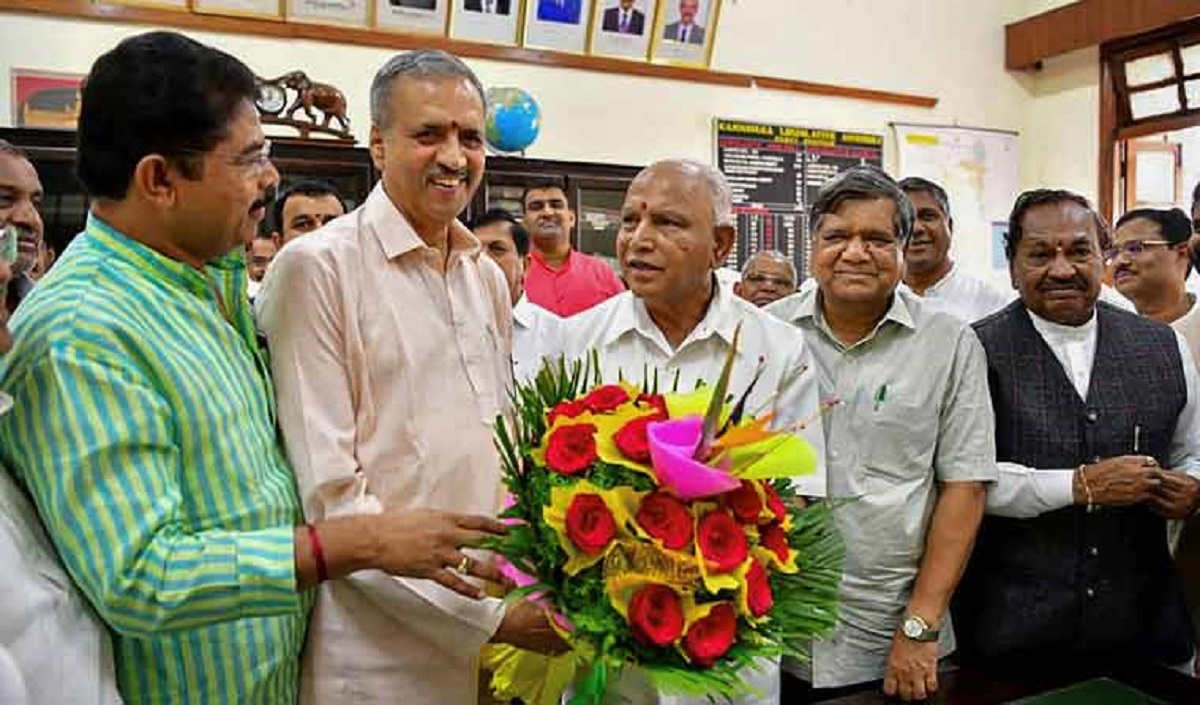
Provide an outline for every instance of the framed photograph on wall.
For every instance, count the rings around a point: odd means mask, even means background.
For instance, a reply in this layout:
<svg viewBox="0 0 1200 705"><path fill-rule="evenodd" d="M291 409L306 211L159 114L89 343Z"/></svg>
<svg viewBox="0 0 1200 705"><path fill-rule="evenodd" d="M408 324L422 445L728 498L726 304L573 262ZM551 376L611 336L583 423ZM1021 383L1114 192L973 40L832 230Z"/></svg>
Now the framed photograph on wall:
<svg viewBox="0 0 1200 705"><path fill-rule="evenodd" d="M375 0L375 27L386 30L412 33L445 35L448 10L451 0Z"/></svg>
<svg viewBox="0 0 1200 705"><path fill-rule="evenodd" d="M527 0L522 42L525 47L548 49L567 52L583 53L587 47L589 21L594 0Z"/></svg>
<svg viewBox="0 0 1200 705"><path fill-rule="evenodd" d="M290 22L296 22L322 24L333 24L363 27L368 25L371 0L287 0L287 5L285 19Z"/></svg>
<svg viewBox="0 0 1200 705"><path fill-rule="evenodd" d="M654 62L697 67L707 67L710 62L719 16L721 0L660 0L660 6L655 27L651 55Z"/></svg>
<svg viewBox="0 0 1200 705"><path fill-rule="evenodd" d="M283 10L281 0L192 0L192 10L197 13L206 14L213 14L281 20L283 16Z"/></svg>
<svg viewBox="0 0 1200 705"><path fill-rule="evenodd" d="M641 60L648 58L652 32L654 25L658 0L597 0L594 10L589 47L589 54Z"/></svg>
<svg viewBox="0 0 1200 705"><path fill-rule="evenodd" d="M449 34L451 38L490 43L512 45L517 43L522 7L522 0L451 0Z"/></svg>
<svg viewBox="0 0 1200 705"><path fill-rule="evenodd" d="M12 125L19 128L34 127L72 130L76 128L81 102L81 87L85 75L13 68L11 74Z"/></svg>
<svg viewBox="0 0 1200 705"><path fill-rule="evenodd" d="M189 11L188 0L94 0L95 4L105 4L122 5L140 7L148 7L158 9L165 9L181 11Z"/></svg>

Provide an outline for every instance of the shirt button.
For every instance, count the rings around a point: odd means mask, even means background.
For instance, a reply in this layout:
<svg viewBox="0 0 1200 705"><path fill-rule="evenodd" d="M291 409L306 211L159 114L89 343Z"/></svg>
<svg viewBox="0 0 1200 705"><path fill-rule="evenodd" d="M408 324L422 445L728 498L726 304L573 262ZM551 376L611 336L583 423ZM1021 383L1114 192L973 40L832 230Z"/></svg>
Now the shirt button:
<svg viewBox="0 0 1200 705"><path fill-rule="evenodd" d="M1099 413L1095 410L1089 410L1086 415L1086 418L1089 423L1096 423L1098 419Z"/></svg>
<svg viewBox="0 0 1200 705"><path fill-rule="evenodd" d="M1097 557L1099 553L1097 546L1093 546L1088 549L1089 556L1093 557Z"/></svg>
<svg viewBox="0 0 1200 705"><path fill-rule="evenodd" d="M1085 591L1086 596L1089 598L1094 598L1096 593L1094 589L1089 587Z"/></svg>

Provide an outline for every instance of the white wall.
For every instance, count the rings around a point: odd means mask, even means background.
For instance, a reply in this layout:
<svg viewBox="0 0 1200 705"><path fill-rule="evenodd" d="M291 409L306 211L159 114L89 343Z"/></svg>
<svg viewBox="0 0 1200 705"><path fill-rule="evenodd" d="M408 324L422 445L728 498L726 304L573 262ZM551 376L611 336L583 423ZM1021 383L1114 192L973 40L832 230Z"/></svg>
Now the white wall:
<svg viewBox="0 0 1200 705"><path fill-rule="evenodd" d="M530 157L640 165L670 155L712 160L712 119L717 116L880 133L891 143L890 120L1011 129L1022 131L1022 182L1029 185L1051 175L1082 189L1096 160L1084 152L1095 123L1094 112L1085 116L1087 88L1009 74L1003 69L1004 24L1029 14L1030 0L724 0L713 68L935 96L940 103L932 110L775 91L741 89L487 61L469 60L486 85L515 85L530 91L543 107L543 134L528 152ZM372 73L392 52L378 49L195 32L192 36L241 57L259 75L272 76L297 68L341 88L347 95L355 134L364 140L368 123L367 90ZM0 14L0 78L16 67L84 73L97 55L125 37L149 28L14 14ZM956 238L955 254L969 270L990 274L988 242L982 234ZM0 122L12 119L8 81L0 79ZM1034 155L1050 144L1071 164ZM1057 147L1059 137L1076 146L1068 156Z"/></svg>
<svg viewBox="0 0 1200 705"><path fill-rule="evenodd" d="M1003 22L1010 13L1002 0L909 0L885 3L868 0L725 0L715 55L715 68L937 96L941 102L934 111L780 92L739 89L486 61L470 61L487 85L516 85L531 91L542 105L545 121L544 134L528 153L533 157L640 164L661 156L689 155L711 159L711 119L715 116L733 116L817 126L884 132L889 120L949 122L1005 128L1020 127L1021 88L1003 69ZM372 72L391 54L386 50L242 36L194 33L195 37L239 56L261 75L275 75L298 67L320 80L339 86L347 95L357 136L366 137L367 89ZM99 53L142 27L9 14L0 16L0 76L14 66L83 73ZM7 81L0 81L0 120L11 120Z"/></svg>

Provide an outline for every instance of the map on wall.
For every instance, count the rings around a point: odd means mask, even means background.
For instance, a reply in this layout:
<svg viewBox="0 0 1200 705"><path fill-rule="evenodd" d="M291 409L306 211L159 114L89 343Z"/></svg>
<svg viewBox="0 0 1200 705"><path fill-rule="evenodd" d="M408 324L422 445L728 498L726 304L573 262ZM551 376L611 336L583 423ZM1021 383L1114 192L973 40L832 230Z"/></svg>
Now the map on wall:
<svg viewBox="0 0 1200 705"><path fill-rule="evenodd" d="M740 268L749 256L760 250L776 250L792 258L802 278L807 275L809 254L807 231L807 208L823 184L849 167L864 164L882 166L883 136L872 134L791 126L771 125L719 118L714 121L716 163L731 185L738 235L726 266Z"/></svg>
<svg viewBox="0 0 1200 705"><path fill-rule="evenodd" d="M1008 216L1018 192L1018 136L1015 132L984 129L906 124L893 124L897 141L897 175L902 177L919 176L940 184L949 195L956 233L966 233L973 237L1003 238ZM992 256L992 268L1006 267L1005 259ZM993 251L998 243L992 242Z"/></svg>

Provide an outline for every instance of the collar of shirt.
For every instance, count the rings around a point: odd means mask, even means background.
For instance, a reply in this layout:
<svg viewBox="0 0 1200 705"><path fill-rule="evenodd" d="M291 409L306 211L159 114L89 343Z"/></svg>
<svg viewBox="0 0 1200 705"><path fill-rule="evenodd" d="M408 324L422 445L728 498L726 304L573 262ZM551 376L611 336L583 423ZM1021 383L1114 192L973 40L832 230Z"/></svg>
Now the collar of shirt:
<svg viewBox="0 0 1200 705"><path fill-rule="evenodd" d="M672 348L661 331L650 316L642 299L629 292L618 295L618 307L611 324L605 333L604 344L609 346L625 334L635 333L656 344L667 356L684 349L691 343L707 339L715 334L731 345L740 317L735 305L732 291L712 278L713 296L705 315L677 348Z"/></svg>
<svg viewBox="0 0 1200 705"><path fill-rule="evenodd" d="M840 349L845 350L869 343L884 325L890 322L912 329L916 327L908 302L908 297L915 295L898 288L893 294L889 308L869 335L848 349L844 346L827 326L823 313L823 300L818 287L807 291L799 292L771 305L771 312L795 324L799 324L802 320L811 319L812 324Z"/></svg>
<svg viewBox="0 0 1200 705"><path fill-rule="evenodd" d="M1049 321L1026 309L1035 329L1059 362L1080 398L1086 400L1088 393L1095 354L1097 338L1097 318L1094 310L1090 319L1080 326L1067 326Z"/></svg>
<svg viewBox="0 0 1200 705"><path fill-rule="evenodd" d="M1095 341L1097 329L1097 319L1094 309L1088 321L1078 326L1069 326L1050 321L1038 315L1028 308L1026 309L1035 328L1048 345L1053 348L1065 344Z"/></svg>
<svg viewBox="0 0 1200 705"><path fill-rule="evenodd" d="M940 292L949 285L949 284L956 276L958 272L958 268L956 263L952 263L951 267L943 277L926 289L925 295L936 294Z"/></svg>
<svg viewBox="0 0 1200 705"><path fill-rule="evenodd" d="M381 180L371 192L363 206L363 221L376 236L388 260L395 259L415 251L424 251L427 257L441 255L438 251L425 243L416 232L407 219L387 194ZM461 258L477 258L482 249L480 241L462 224L455 220L449 225L449 265Z"/></svg>
<svg viewBox="0 0 1200 705"><path fill-rule="evenodd" d="M573 248L569 249L567 256L563 261L560 267L556 269L550 266L546 261L543 255L535 248L531 248L530 253L531 262L553 275L562 275L569 271L577 253Z"/></svg>
<svg viewBox="0 0 1200 705"><path fill-rule="evenodd" d="M523 328L530 328L533 324L536 313L534 309L536 305L528 301L526 296L522 294L518 301L513 307L513 316L514 324Z"/></svg>
<svg viewBox="0 0 1200 705"><path fill-rule="evenodd" d="M87 217L86 231L90 237L117 258L135 268L142 273L169 281L182 288L198 293L207 291L210 285L208 277L204 273L185 263L166 256L147 246L125 235L97 216L89 213ZM246 264L243 251L238 247L232 252L208 263L207 267L230 273L245 270Z"/></svg>

